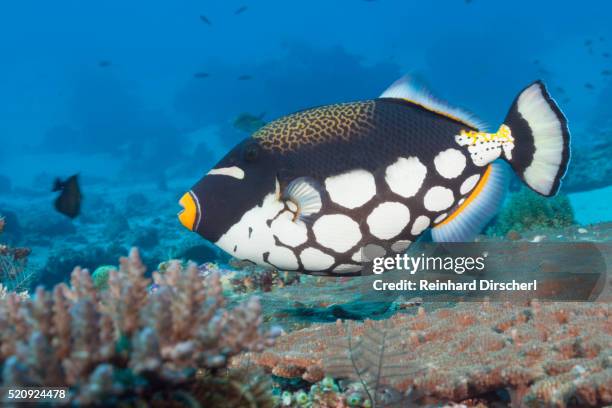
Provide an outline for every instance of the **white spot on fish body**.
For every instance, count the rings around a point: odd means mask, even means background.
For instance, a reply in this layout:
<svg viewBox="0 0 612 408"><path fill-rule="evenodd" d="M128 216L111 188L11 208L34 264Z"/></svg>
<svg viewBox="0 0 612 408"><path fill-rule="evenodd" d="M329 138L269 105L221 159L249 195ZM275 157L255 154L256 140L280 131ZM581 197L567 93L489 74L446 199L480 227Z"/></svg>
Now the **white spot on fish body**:
<svg viewBox="0 0 612 408"><path fill-rule="evenodd" d="M351 209L360 207L372 199L376 193L376 186L374 178L372 174L365 170L359 169L354 170L338 175L328 177L325 181L325 187L332 201L346 208Z"/></svg>
<svg viewBox="0 0 612 408"><path fill-rule="evenodd" d="M268 257L268 262L274 266L279 268L283 270L296 270L299 265L296 257L292 250L284 247L275 246L270 249Z"/></svg>
<svg viewBox="0 0 612 408"><path fill-rule="evenodd" d="M333 272L341 274L344 273L351 273L360 271L363 267L359 265L347 264L340 264L333 269Z"/></svg>
<svg viewBox="0 0 612 408"><path fill-rule="evenodd" d="M423 232L424 230L428 228L430 224L430 219L426 216L422 215L418 217L417 217L413 224L411 231L411 235L417 236Z"/></svg>
<svg viewBox="0 0 612 408"><path fill-rule="evenodd" d="M447 216L448 214L446 213L445 213L438 215L434 220L434 224L437 224L444 220Z"/></svg>
<svg viewBox="0 0 612 408"><path fill-rule="evenodd" d="M500 141L494 139L492 140L486 140L482 138L475 142L465 134L455 135L455 139L458 144L462 146L468 146L468 151L470 154L470 158L475 165L481 167L486 165L492 162L501 156L502 149Z"/></svg>
<svg viewBox="0 0 612 408"><path fill-rule="evenodd" d="M244 179L244 172L241 168L236 166L231 166L233 167L218 168L212 169L208 172L208 175L219 175L232 177L240 180Z"/></svg>
<svg viewBox="0 0 612 408"><path fill-rule="evenodd" d="M434 159L434 164L439 174L448 179L452 179L457 177L464 171L466 164L466 157L462 152L454 148L450 148L439 153Z"/></svg>
<svg viewBox="0 0 612 408"><path fill-rule="evenodd" d="M325 270L329 268L334 264L335 260L331 255L325 253L318 249L309 247L303 250L300 254L300 259L304 268L310 271L318 271Z"/></svg>
<svg viewBox="0 0 612 408"><path fill-rule="evenodd" d="M400 240L398 241L397 241L391 245L391 249L396 253L402 253L406 251L412 242L409 240Z"/></svg>
<svg viewBox="0 0 612 408"><path fill-rule="evenodd" d="M439 186L434 186L428 190L424 198L424 205L427 210L432 211L440 211L444 210L448 208L453 204L454 198L453 191L445 187Z"/></svg>
<svg viewBox="0 0 612 408"><path fill-rule="evenodd" d="M410 212L407 206L398 202L383 202L376 207L367 218L367 222L371 234L380 239L390 239L396 237L408 224L410 220Z"/></svg>
<svg viewBox="0 0 612 408"><path fill-rule="evenodd" d="M249 260L260 265L265 265L263 258L263 254L275 246L274 236L266 223L267 219L272 219L284 209L284 204L278 200L276 192L266 195L261 205L257 205L245 213L238 222L231 226L227 232L223 234L215 244L225 251L231 253L236 245L238 249L234 255L236 258Z"/></svg>
<svg viewBox="0 0 612 408"><path fill-rule="evenodd" d="M461 185L460 190L461 195L466 194L472 190L476 185L480 178L480 174L474 174L466 179Z"/></svg>
<svg viewBox="0 0 612 408"><path fill-rule="evenodd" d="M385 180L391 191L405 198L411 197L417 194L421 187L425 179L427 173L427 169L420 161L417 157L410 157L408 158L400 157L396 162L388 166L385 173Z"/></svg>
<svg viewBox="0 0 612 408"><path fill-rule="evenodd" d="M337 252L342 253L347 251L359 242L362 236L357 222L345 215L339 214L322 215L313 225L313 232L318 243Z"/></svg>
<svg viewBox="0 0 612 408"><path fill-rule="evenodd" d="M294 222L293 220L294 214L289 211L284 211L273 221L270 227L272 231L282 243L291 247L296 247L307 241L307 229L305 224L301 222Z"/></svg>

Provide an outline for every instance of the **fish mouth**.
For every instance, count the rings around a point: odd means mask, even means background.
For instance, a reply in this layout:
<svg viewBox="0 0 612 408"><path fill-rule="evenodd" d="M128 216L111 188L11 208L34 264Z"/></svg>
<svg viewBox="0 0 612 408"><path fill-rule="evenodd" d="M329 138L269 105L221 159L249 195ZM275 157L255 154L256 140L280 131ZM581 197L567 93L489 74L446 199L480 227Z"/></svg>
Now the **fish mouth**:
<svg viewBox="0 0 612 408"><path fill-rule="evenodd" d="M197 227L197 225L201 215L200 212L200 206L198 201L192 191L184 194L179 201L179 204L182 208L182 210L178 212L177 216L182 225L191 231L194 231Z"/></svg>

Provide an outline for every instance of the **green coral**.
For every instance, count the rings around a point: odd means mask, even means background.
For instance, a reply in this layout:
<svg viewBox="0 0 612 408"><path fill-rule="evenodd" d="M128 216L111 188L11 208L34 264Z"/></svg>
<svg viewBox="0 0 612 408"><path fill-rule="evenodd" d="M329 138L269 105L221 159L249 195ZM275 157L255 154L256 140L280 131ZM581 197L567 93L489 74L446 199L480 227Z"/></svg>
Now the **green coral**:
<svg viewBox="0 0 612 408"><path fill-rule="evenodd" d="M302 407L307 405L308 404L310 400L309 396L306 392L299 390L295 395L295 400L298 405L298 406Z"/></svg>
<svg viewBox="0 0 612 408"><path fill-rule="evenodd" d="M494 235L503 236L512 230L521 232L538 228L560 228L575 224L574 213L567 195L559 194L553 197L544 197L527 188L523 187L520 191L511 195L508 201L499 215L496 222L488 231L490 235Z"/></svg>
<svg viewBox="0 0 612 408"><path fill-rule="evenodd" d="M347 396L347 404L351 407L358 407L362 405L363 399L361 395L357 393L353 393Z"/></svg>
<svg viewBox="0 0 612 408"><path fill-rule="evenodd" d="M94 286L97 290L103 290L107 289L108 285L109 272L118 268L111 265L104 265L95 269L92 275L92 279Z"/></svg>
<svg viewBox="0 0 612 408"><path fill-rule="evenodd" d="M304 408L347 406L353 408L371 408L372 404L360 383L355 383L345 384L341 387L332 376L327 376L311 386L308 392L304 389L300 389L294 392L287 390L281 391L276 388L276 408L283 408L287 407Z"/></svg>

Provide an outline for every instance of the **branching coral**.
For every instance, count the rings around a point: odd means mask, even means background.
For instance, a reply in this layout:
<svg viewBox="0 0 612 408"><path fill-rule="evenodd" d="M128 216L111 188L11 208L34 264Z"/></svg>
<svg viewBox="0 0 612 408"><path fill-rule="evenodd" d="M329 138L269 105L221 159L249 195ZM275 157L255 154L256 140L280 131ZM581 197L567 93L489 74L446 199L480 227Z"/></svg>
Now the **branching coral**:
<svg viewBox="0 0 612 408"><path fill-rule="evenodd" d="M415 316L397 315L385 321L367 321L363 323L317 325L281 336L272 350L261 353L249 353L234 359L233 364L240 367L245 361L265 368L280 377L300 377L308 381L319 381L325 373L338 378L350 376L355 381L359 376L352 370L337 370L338 364L330 358L337 358L343 354L329 348L346 341L348 329L353 339L358 339L370 332L388 332L386 339L395 339L384 348L393 355L392 364L409 368L385 379L384 384L420 403L461 402L471 398L486 400L508 394L513 406L581 406L601 406L612 403L612 323L610 305L603 303L535 303L528 307L499 303L467 303L448 309L441 309L433 313L420 312ZM344 353L346 365L351 366L350 353Z"/></svg>
<svg viewBox="0 0 612 408"><path fill-rule="evenodd" d="M29 248L24 248L12 247L0 244L0 285L9 290L18 291L22 291L27 289L33 277L32 272L27 267L28 257L31 251ZM0 235L4 231L6 220L0 216Z"/></svg>
<svg viewBox="0 0 612 408"><path fill-rule="evenodd" d="M70 286L58 284L51 293L39 288L32 299L23 299L12 293L0 302L0 363L2 370L0 390L4 396L7 388L19 386L69 386L71 402L83 404L147 403L151 406L187 406L186 400L205 404L219 398L219 392L227 392L223 399L234 402L233 406L250 405L254 400L264 406L271 401L254 374L248 379L237 372L226 373L225 367L229 358L244 350L259 351L273 344L275 333L261 330L262 315L256 298L227 311L218 274L213 274L203 281L195 265L184 268L178 263L171 264L164 275L154 272L155 290L149 291L149 279L144 278L145 270L137 250L132 250L129 257L120 259L120 268L109 273L108 290L97 291L87 270L77 268L72 272Z"/></svg>

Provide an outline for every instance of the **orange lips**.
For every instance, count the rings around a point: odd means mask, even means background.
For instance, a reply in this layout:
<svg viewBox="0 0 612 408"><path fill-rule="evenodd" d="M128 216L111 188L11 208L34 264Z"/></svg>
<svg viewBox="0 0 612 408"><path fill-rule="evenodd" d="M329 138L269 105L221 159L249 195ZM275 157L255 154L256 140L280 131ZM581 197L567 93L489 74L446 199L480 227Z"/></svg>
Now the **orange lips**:
<svg viewBox="0 0 612 408"><path fill-rule="evenodd" d="M179 203L184 209L178 213L179 220L183 226L192 231L193 231L195 227L195 223L198 215L198 207L195 200L190 192L183 195L179 201Z"/></svg>

